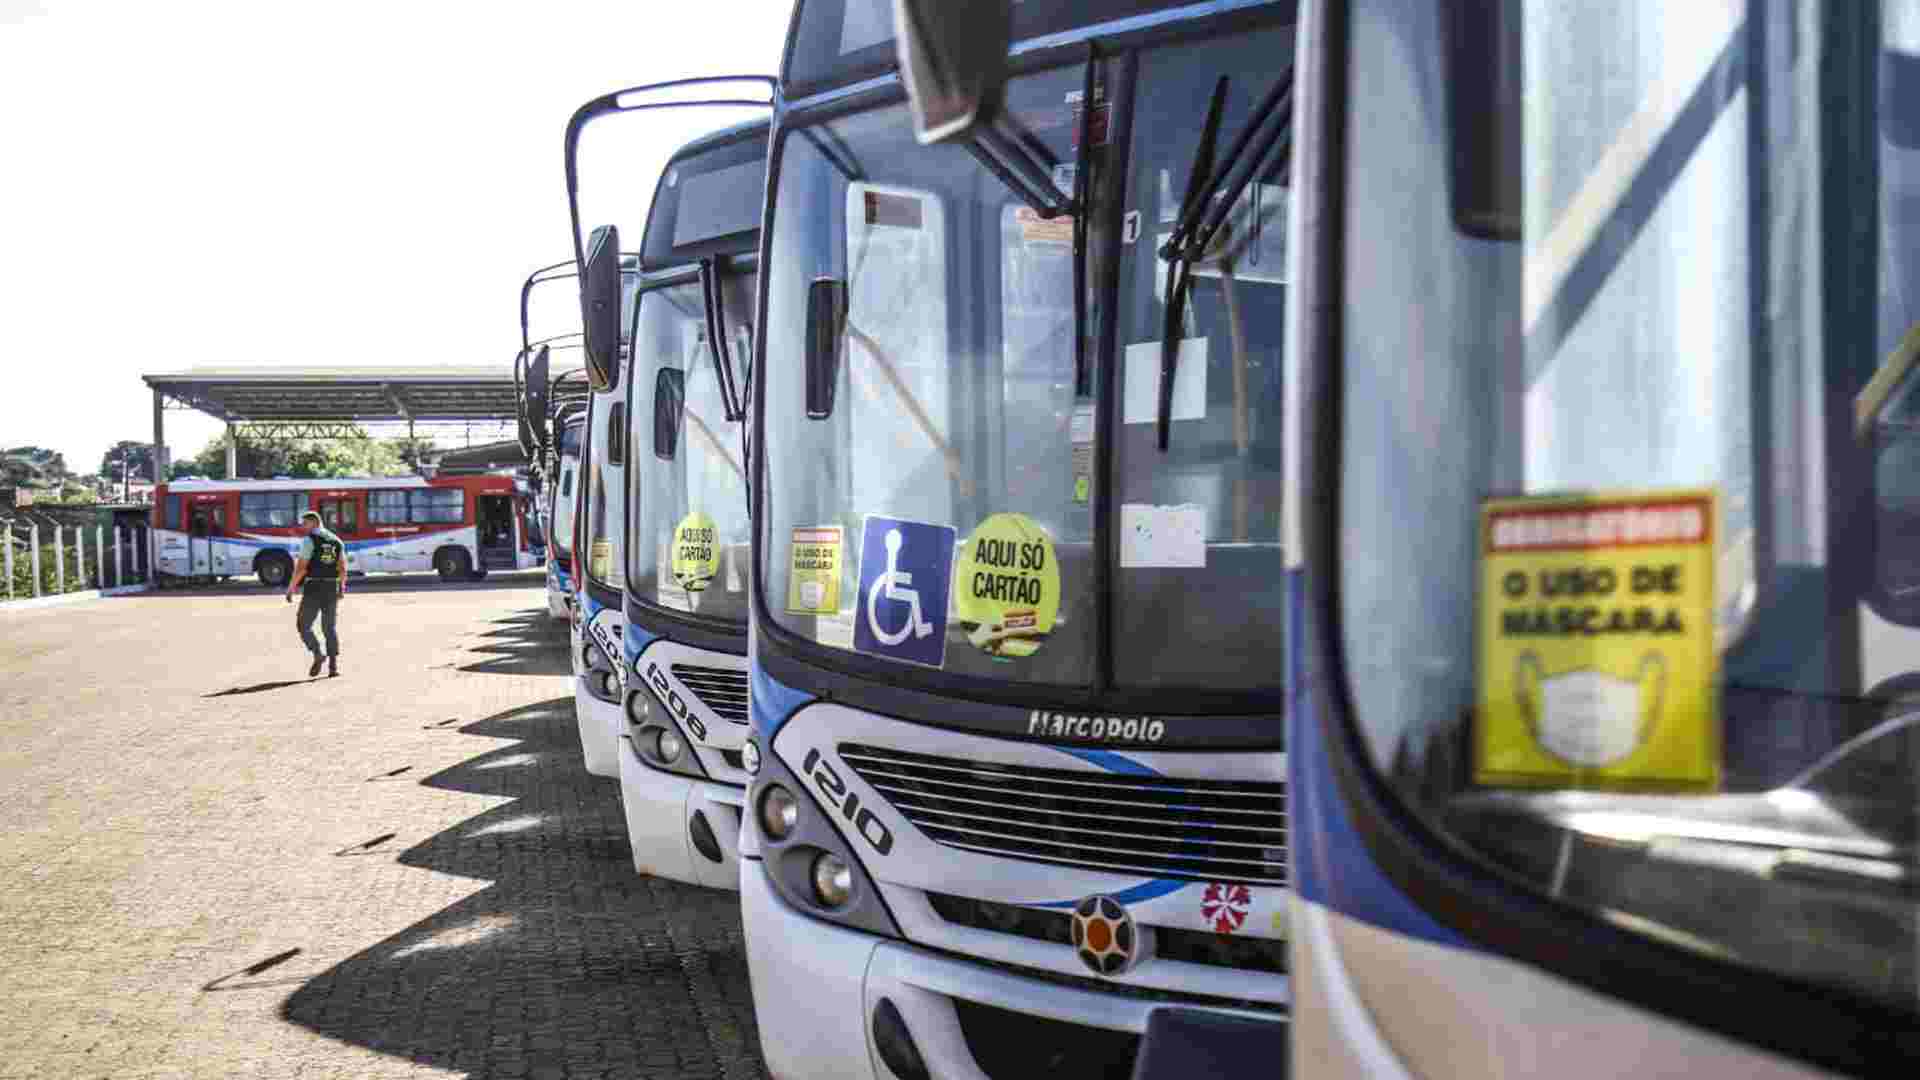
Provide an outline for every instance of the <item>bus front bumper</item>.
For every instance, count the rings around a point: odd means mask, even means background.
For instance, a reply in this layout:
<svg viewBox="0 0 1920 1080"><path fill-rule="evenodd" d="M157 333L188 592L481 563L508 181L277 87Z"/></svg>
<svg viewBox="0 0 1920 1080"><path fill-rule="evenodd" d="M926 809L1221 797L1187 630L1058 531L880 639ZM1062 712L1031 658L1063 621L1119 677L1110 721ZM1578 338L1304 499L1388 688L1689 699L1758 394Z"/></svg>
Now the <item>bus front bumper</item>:
<svg viewBox="0 0 1920 1080"><path fill-rule="evenodd" d="M665 772L643 763L628 736L618 737L618 768L623 806L635 868L638 873L736 892L740 886L739 832L746 792L720 783Z"/></svg>
<svg viewBox="0 0 1920 1080"><path fill-rule="evenodd" d="M613 778L619 777L619 734L623 725L622 711L619 705L603 701L593 695L585 686L585 679L596 676L591 672L575 676L574 696L578 729L587 771L594 776Z"/></svg>
<svg viewBox="0 0 1920 1080"><path fill-rule="evenodd" d="M874 1038L882 1022L904 1031L932 1080L994 1080L980 1065L973 1046L999 1059L1003 1075L1046 1075L1059 1044L1021 1037L1034 1023L1072 1026L1070 1038L1080 1051L1129 1060L1154 1011L1172 1006L1163 1001L1065 985L834 925L793 911L773 891L757 858L741 863L742 910L757 1023L769 1074L788 1080L825 1080L844 1077L896 1080ZM1030 1048L1031 1061L1008 1065L1010 1039L1014 1057Z"/></svg>

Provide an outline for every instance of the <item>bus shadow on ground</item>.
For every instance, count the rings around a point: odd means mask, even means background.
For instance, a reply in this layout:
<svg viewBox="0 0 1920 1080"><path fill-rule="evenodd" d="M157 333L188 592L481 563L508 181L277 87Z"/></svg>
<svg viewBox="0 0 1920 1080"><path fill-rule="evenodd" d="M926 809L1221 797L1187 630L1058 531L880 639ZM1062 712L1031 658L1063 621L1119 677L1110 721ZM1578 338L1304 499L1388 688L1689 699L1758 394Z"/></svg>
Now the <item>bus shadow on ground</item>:
<svg viewBox="0 0 1920 1080"><path fill-rule="evenodd" d="M556 698L447 731L514 740L420 782L450 792L511 797L509 801L414 845L397 856L401 865L492 881L487 888L307 979L282 1005L283 1018L331 1038L469 1077L762 1077L737 899L731 894L641 877L633 869L617 785L585 773L570 698Z"/></svg>
<svg viewBox="0 0 1920 1080"><path fill-rule="evenodd" d="M495 620L476 636L466 649L477 658L469 662L450 665L463 672L495 674L544 675L568 676L572 674L569 633L565 623L551 619L542 608L532 613L515 615Z"/></svg>

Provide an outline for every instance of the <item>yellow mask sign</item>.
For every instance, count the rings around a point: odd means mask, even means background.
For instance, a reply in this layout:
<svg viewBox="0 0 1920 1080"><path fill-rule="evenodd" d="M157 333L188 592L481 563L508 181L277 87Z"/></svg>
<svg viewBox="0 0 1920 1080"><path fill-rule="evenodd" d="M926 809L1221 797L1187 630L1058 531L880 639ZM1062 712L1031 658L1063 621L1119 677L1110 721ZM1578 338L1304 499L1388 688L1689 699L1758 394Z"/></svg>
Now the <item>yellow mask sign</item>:
<svg viewBox="0 0 1920 1080"><path fill-rule="evenodd" d="M592 541L589 551L589 575L599 581L610 581L612 577L612 550L610 540L603 538L597 538Z"/></svg>
<svg viewBox="0 0 1920 1080"><path fill-rule="evenodd" d="M717 574L720 556L716 525L710 516L700 511L692 511L682 518L676 527L672 541L672 572L676 581L689 592L702 592Z"/></svg>
<svg viewBox="0 0 1920 1080"><path fill-rule="evenodd" d="M1495 499L1482 507L1478 695L1474 753L1475 782L1487 785L1670 791L1712 790L1719 782L1720 745L1714 636L1715 499L1712 492L1687 492Z"/></svg>
<svg viewBox="0 0 1920 1080"><path fill-rule="evenodd" d="M838 612L843 531L837 526L797 527L791 529L789 586L786 610L794 614L832 615Z"/></svg>
<svg viewBox="0 0 1920 1080"><path fill-rule="evenodd" d="M972 624L967 639L976 647L995 656L1024 657L1036 653L1055 625L1061 600L1059 569L1050 537L1033 519L1019 513L998 513L981 522L963 544L953 572L954 607L959 621Z"/></svg>

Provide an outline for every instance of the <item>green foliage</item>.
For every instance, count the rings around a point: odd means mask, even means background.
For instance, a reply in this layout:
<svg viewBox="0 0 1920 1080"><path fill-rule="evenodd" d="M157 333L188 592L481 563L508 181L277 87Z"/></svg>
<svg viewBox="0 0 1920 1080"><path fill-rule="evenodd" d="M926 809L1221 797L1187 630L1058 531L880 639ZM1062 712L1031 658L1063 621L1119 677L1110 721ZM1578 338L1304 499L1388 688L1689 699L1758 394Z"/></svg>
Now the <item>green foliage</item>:
<svg viewBox="0 0 1920 1080"><path fill-rule="evenodd" d="M98 473L102 478L118 481L123 477L122 457L130 464L131 479L141 480L151 476L152 444L133 440L120 440L104 453Z"/></svg>
<svg viewBox="0 0 1920 1080"><path fill-rule="evenodd" d="M12 597L18 599L33 598L32 550L24 527L15 531L12 585ZM41 547L41 586L38 595L47 596L56 594L56 559L61 551L50 542L42 542ZM78 592L94 587L90 581L77 580L73 549L69 546L65 551L65 592ZM93 536L88 534L88 575L95 573L92 543ZM43 541L48 541L48 530L43 528L40 535ZM4 572L4 564L0 564L0 572Z"/></svg>
<svg viewBox="0 0 1920 1080"><path fill-rule="evenodd" d="M46 448L31 446L22 446L0 451L0 482L8 486L48 487L62 484L70 475L62 454Z"/></svg>
<svg viewBox="0 0 1920 1080"><path fill-rule="evenodd" d="M240 475L250 477L333 478L353 476L405 476L412 471L406 452L419 453L431 448L431 441L400 438L374 438L363 434L359 438L319 440L313 439L241 439L237 456ZM175 469L193 469L191 474L226 480L226 455L229 437L223 434L186 462L176 464Z"/></svg>

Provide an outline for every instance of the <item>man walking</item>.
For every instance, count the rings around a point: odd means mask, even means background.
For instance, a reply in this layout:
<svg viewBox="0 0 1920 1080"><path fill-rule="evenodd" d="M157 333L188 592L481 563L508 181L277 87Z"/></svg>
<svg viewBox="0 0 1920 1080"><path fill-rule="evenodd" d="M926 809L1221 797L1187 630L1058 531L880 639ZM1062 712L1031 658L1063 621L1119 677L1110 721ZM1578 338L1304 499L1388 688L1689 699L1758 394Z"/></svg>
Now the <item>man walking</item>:
<svg viewBox="0 0 1920 1080"><path fill-rule="evenodd" d="M300 637L313 656L309 677L319 676L324 662L330 677L338 677L337 657L339 652L336 624L339 599L345 590L348 559L345 544L325 527L319 513L308 509L300 518L308 533L288 587L287 596L290 603L294 592L305 583L296 622ZM326 647L324 656L311 628L316 617L320 619Z"/></svg>

